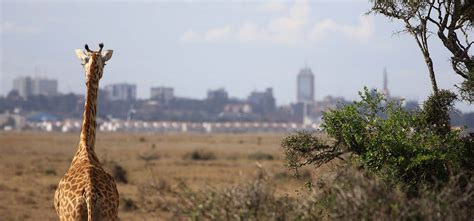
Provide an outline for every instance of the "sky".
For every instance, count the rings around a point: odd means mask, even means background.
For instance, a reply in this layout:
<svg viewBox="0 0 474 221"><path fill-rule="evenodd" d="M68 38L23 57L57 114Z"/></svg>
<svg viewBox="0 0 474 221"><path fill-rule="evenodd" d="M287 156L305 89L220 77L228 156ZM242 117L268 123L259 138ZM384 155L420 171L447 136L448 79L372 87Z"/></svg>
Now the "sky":
<svg viewBox="0 0 474 221"><path fill-rule="evenodd" d="M0 29L0 94L4 95L11 90L13 78L20 76L39 76L58 79L60 93L85 93L85 78L80 62L75 56L74 49L83 48L86 43L95 50L102 41L106 49L114 49L114 55L105 68L100 85L127 82L136 84L139 98L149 98L151 86L173 86L178 97L205 98L208 89L225 88L231 97L245 98L254 90L262 91L272 86L278 105L288 104L296 101L296 76L299 70L305 66L311 67L315 75L315 98L320 100L329 95L355 99L364 86L382 88L383 68L387 68L390 94L421 102L430 94L431 88L426 65L414 39L406 34L394 34L403 29L402 22L392 21L380 15L366 15L371 3L366 1L145 1L37 1L1 0ZM435 36L431 36L430 47L440 88L456 90L454 86L463 80L452 71L449 62L450 54ZM456 106L463 111L474 111L474 107L461 103Z"/></svg>

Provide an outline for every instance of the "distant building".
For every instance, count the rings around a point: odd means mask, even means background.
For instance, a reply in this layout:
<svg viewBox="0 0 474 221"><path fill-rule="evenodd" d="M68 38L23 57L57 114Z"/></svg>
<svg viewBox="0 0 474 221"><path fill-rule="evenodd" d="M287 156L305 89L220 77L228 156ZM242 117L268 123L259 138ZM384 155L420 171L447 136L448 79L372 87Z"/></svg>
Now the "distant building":
<svg viewBox="0 0 474 221"><path fill-rule="evenodd" d="M30 77L19 77L13 80L13 90L16 90L21 97L25 98L32 95L33 93L33 88L32 78Z"/></svg>
<svg viewBox="0 0 474 221"><path fill-rule="evenodd" d="M248 103L252 106L252 110L255 112L265 114L263 113L267 113L275 111L276 107L276 103L275 99L273 95L273 89L271 88L267 88L266 90L262 92L254 91L249 95L247 99Z"/></svg>
<svg viewBox="0 0 474 221"><path fill-rule="evenodd" d="M40 78L33 78L33 93L34 95L38 95L53 96L58 94L58 81L54 79Z"/></svg>
<svg viewBox="0 0 474 221"><path fill-rule="evenodd" d="M388 76L386 68L384 68L383 73L383 89L382 93L388 98L390 98L390 93L388 87Z"/></svg>
<svg viewBox="0 0 474 221"><path fill-rule="evenodd" d="M384 95L388 102L389 101L404 102L401 100L405 100L402 97L398 96L394 96L390 93L389 86L388 77L388 73L386 68L384 68L383 71L383 86L382 91L378 90L377 91ZM417 104L414 104L418 102L412 103L407 103L408 107L408 109L415 108L416 108ZM376 92L370 91L373 93L375 93Z"/></svg>
<svg viewBox="0 0 474 221"><path fill-rule="evenodd" d="M250 105L245 103L241 103L243 104L227 104L224 108L223 112L225 113L238 114L247 114L252 112L252 109Z"/></svg>
<svg viewBox="0 0 474 221"><path fill-rule="evenodd" d="M150 98L153 99L168 102L173 99L174 99L174 88L170 87L152 87L150 93Z"/></svg>
<svg viewBox="0 0 474 221"><path fill-rule="evenodd" d="M132 84L124 83L120 83L122 84L116 84L108 85L104 88L107 94L106 96L108 100L114 101L119 100L125 101L130 100L135 100L136 98L136 85Z"/></svg>
<svg viewBox="0 0 474 221"><path fill-rule="evenodd" d="M25 117L17 113L9 113L8 111L5 113L0 114L0 130L7 130L5 131L12 130L21 130L25 125L25 121L26 123Z"/></svg>
<svg viewBox="0 0 474 221"><path fill-rule="evenodd" d="M53 79L44 78L36 77L31 77L28 76L24 77L19 77L13 80L13 90L18 91L19 95L25 98L29 96L36 95L53 96L58 94L58 84L57 80Z"/></svg>
<svg viewBox="0 0 474 221"><path fill-rule="evenodd" d="M300 70L300 71L297 76L297 102L300 103L313 103L314 101L314 75L312 71L309 67L305 67Z"/></svg>
<svg viewBox="0 0 474 221"><path fill-rule="evenodd" d="M418 102L419 101L413 100L405 100L403 104L403 108L408 111L411 111L420 110L420 106Z"/></svg>
<svg viewBox="0 0 474 221"><path fill-rule="evenodd" d="M228 99L228 95L227 91L223 88L219 88L221 89L213 90L208 90L207 93L207 99L210 100L226 100Z"/></svg>

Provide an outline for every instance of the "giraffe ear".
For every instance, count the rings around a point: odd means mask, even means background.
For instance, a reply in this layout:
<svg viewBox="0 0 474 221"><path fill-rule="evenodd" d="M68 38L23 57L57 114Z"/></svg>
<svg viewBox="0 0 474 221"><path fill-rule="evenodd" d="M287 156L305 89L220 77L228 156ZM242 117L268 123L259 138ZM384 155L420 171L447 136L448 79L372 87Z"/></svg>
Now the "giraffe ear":
<svg viewBox="0 0 474 221"><path fill-rule="evenodd" d="M106 50L103 54L102 52L102 57L104 62L109 60L112 56L113 52L113 50Z"/></svg>
<svg viewBox="0 0 474 221"><path fill-rule="evenodd" d="M82 61L84 61L84 60L86 56L86 55L82 49L76 49L75 52L77 57Z"/></svg>

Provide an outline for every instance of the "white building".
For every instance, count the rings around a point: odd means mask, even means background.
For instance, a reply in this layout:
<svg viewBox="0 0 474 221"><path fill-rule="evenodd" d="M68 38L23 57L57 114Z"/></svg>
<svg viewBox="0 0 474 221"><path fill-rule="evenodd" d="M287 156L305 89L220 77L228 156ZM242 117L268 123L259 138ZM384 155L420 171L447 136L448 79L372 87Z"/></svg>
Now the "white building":
<svg viewBox="0 0 474 221"><path fill-rule="evenodd" d="M24 77L19 77L13 80L13 89L19 92L19 95L25 98L29 96L36 95L53 96L58 94L58 84L57 80L53 79L44 78L38 77L31 77L28 76Z"/></svg>
<svg viewBox="0 0 474 221"><path fill-rule="evenodd" d="M108 100L113 100L111 101L120 100L125 100L123 101L131 100L135 100L136 98L136 85L132 84L125 83L122 83L118 84L113 84L105 86L105 90L107 94L106 96Z"/></svg>

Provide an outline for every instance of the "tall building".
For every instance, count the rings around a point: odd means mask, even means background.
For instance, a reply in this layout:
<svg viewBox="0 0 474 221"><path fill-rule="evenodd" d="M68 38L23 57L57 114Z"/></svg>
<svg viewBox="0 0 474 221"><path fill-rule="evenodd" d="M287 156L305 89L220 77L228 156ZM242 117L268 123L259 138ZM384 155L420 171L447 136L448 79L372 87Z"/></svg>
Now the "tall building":
<svg viewBox="0 0 474 221"><path fill-rule="evenodd" d="M13 89L18 91L19 95L25 98L29 96L36 95L53 96L58 94L58 84L57 80L53 79L44 78L38 77L31 77L28 76L24 77L19 77L13 80Z"/></svg>
<svg viewBox="0 0 474 221"><path fill-rule="evenodd" d="M34 95L38 95L53 96L58 94L58 84L57 80L53 79L41 78L33 78L33 93Z"/></svg>
<svg viewBox="0 0 474 221"><path fill-rule="evenodd" d="M19 91L18 92L21 97L25 98L32 95L33 94L33 90L32 85L33 85L31 77L18 77L13 80L13 90Z"/></svg>
<svg viewBox="0 0 474 221"><path fill-rule="evenodd" d="M297 76L297 102L300 103L313 103L314 101L314 75L312 71L309 67L305 67L300 70L300 71Z"/></svg>
<svg viewBox="0 0 474 221"><path fill-rule="evenodd" d="M107 99L113 101L120 100L124 101L135 100L136 98L136 85L132 84L125 83L122 83L118 84L114 84L108 85L104 88L107 94Z"/></svg>
<svg viewBox="0 0 474 221"><path fill-rule="evenodd" d="M150 93L150 98L162 101L168 102L173 99L174 99L174 88L170 87L166 87L160 86L162 87L152 87Z"/></svg>
<svg viewBox="0 0 474 221"><path fill-rule="evenodd" d="M273 89L271 88L267 88L266 90L262 92L254 91L248 96L247 100L250 104L255 112L262 113L262 114L271 112L275 111L276 107L276 103L275 99L273 95Z"/></svg>
<svg viewBox="0 0 474 221"><path fill-rule="evenodd" d="M390 96L390 95L388 87L388 76L386 68L384 68L383 73L383 95L384 93L387 98L391 97Z"/></svg>

